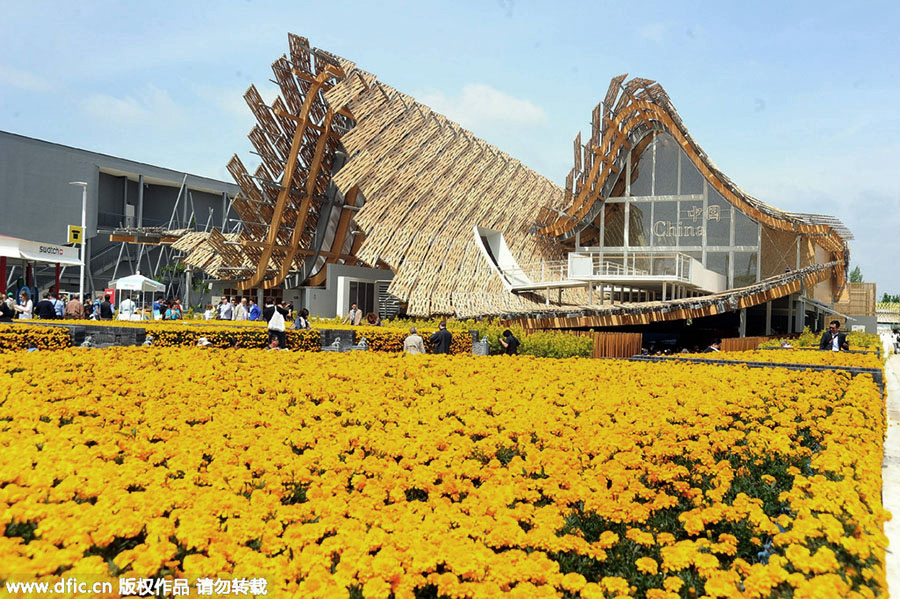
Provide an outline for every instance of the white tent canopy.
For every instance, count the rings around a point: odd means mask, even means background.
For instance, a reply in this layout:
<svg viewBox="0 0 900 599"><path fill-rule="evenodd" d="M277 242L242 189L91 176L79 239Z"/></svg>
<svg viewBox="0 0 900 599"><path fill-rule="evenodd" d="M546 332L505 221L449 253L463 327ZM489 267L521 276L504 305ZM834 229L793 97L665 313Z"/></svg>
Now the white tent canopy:
<svg viewBox="0 0 900 599"><path fill-rule="evenodd" d="M109 282L109 287L117 291L121 300L121 291L130 291L142 293L164 293L166 289L165 284L156 281L148 278L139 273L121 278ZM119 300L115 304L120 307L117 318L121 320L140 320L144 317L141 312L135 310L142 306L136 306L132 303L123 305Z"/></svg>
<svg viewBox="0 0 900 599"><path fill-rule="evenodd" d="M118 291L156 292L161 293L165 292L166 285L139 274L123 277L109 282L109 287Z"/></svg>

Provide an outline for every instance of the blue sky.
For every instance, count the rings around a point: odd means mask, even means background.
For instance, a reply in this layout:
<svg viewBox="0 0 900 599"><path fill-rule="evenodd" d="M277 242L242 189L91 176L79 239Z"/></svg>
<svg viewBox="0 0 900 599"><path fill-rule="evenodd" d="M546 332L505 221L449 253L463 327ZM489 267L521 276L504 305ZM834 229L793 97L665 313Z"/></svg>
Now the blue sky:
<svg viewBox="0 0 900 599"><path fill-rule="evenodd" d="M203 3L0 1L0 129L228 181L225 165L233 153L253 165L247 135L254 122L241 94L254 83L269 100L274 96L270 64L287 50L287 31L308 37L312 44L351 60L389 84L444 113L545 176L562 183L572 164L572 140L579 131L589 133L591 109L604 95L611 77L623 73L658 80L666 89L690 132L717 165L748 193L783 210L834 214L854 232L850 259L881 292L900 293L900 273L890 257L900 236L900 186L895 171L900 154L900 41L900 4L874 1L858 7L836 2L517 2L512 0L439 2L233 2Z"/></svg>

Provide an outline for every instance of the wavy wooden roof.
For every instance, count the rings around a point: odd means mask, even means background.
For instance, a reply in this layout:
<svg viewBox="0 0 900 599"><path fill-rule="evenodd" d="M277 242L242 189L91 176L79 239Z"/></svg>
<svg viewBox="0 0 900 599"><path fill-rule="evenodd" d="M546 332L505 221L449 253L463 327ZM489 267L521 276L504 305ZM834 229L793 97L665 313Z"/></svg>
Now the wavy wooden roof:
<svg viewBox="0 0 900 599"><path fill-rule="evenodd" d="M672 135L701 174L726 200L753 219L774 229L815 237L817 243L846 263L850 261L847 240L852 239L850 231L834 216L792 213L779 210L747 194L716 166L690 135L662 86L654 81L637 77L626 81L627 74L612 79L604 100L593 109L591 138L586 145L582 145L580 133L575 141L575 163L567 178L566 192L570 202L564 213L547 206L541 213L541 234L557 238L566 238L574 234L579 225L592 220L612 191L626 165L627 154L652 131L665 131ZM838 288L845 284L841 273Z"/></svg>

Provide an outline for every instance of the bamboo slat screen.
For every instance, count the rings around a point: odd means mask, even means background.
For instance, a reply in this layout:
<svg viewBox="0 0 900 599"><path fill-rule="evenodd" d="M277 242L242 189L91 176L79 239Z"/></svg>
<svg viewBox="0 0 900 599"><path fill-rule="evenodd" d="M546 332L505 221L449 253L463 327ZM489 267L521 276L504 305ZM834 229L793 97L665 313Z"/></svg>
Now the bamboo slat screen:
<svg viewBox="0 0 900 599"><path fill-rule="evenodd" d="M847 284L845 292L845 297L840 302L836 303L835 308L838 312L854 315L869 316L876 316L876 310L877 288L875 283L863 282L852 282Z"/></svg>
<svg viewBox="0 0 900 599"><path fill-rule="evenodd" d="M593 358L602 358L606 357L619 358L629 357L641 354L643 334L639 333L600 332L592 331L569 331L572 334L591 337L593 341Z"/></svg>
<svg viewBox="0 0 900 599"><path fill-rule="evenodd" d="M721 351L744 351L756 349L760 344L773 338L780 338L781 336L776 337L770 336L753 336L751 337L744 337L728 338L722 339Z"/></svg>

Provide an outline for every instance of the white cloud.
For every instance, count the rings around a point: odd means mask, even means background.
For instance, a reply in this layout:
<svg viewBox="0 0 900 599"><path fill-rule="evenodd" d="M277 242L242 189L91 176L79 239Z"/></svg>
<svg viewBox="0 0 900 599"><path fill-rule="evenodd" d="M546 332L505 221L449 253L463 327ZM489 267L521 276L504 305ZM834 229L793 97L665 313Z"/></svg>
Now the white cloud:
<svg viewBox="0 0 900 599"><path fill-rule="evenodd" d="M0 84L21 90L43 92L53 90L53 85L49 81L33 73L4 65L0 65Z"/></svg>
<svg viewBox="0 0 900 599"><path fill-rule="evenodd" d="M667 24L660 22L655 22L640 26L638 30L638 36L641 38L658 43L662 43L665 39L666 32L668 28Z"/></svg>
<svg viewBox="0 0 900 599"><path fill-rule="evenodd" d="M485 84L475 83L465 85L458 95L449 96L441 92L420 94L416 97L424 104L473 131L498 125L534 125L546 122L547 116L543 109L528 100L516 98Z"/></svg>
<svg viewBox="0 0 900 599"><path fill-rule="evenodd" d="M184 109L171 99L167 91L158 88L152 84L148 84L134 96L117 97L104 94L92 94L82 101L82 108L89 117L113 124L131 126L140 125L145 126L150 125L168 128L182 124L186 120Z"/></svg>

